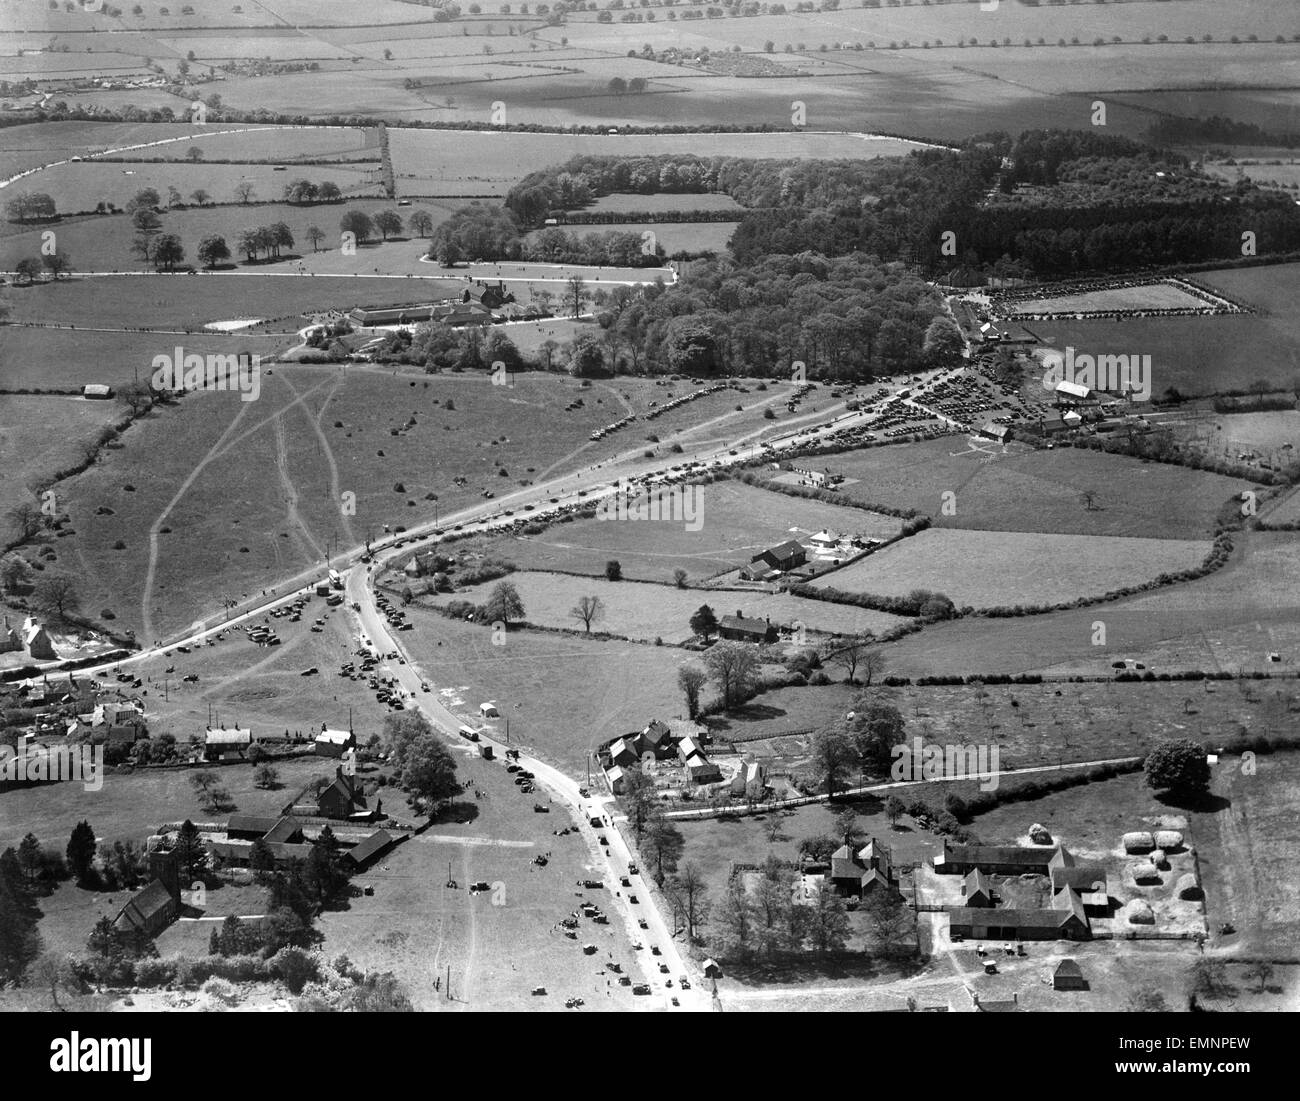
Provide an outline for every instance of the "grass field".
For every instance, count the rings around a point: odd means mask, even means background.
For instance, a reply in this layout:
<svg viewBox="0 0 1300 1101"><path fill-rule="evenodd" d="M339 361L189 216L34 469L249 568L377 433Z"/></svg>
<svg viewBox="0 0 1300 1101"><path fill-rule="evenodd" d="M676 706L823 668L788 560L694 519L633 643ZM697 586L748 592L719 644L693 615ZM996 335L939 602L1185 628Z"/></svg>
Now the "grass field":
<svg viewBox="0 0 1300 1101"><path fill-rule="evenodd" d="M901 522L885 515L772 493L736 482L717 482L690 489L700 525L697 531L688 531L684 522L583 520L553 525L541 534L490 539L478 537L457 546L507 559L526 569L560 569L603 577L606 562L616 557L626 578L671 583L674 569L683 568L694 582L745 564L764 549L791 538L807 537L823 529L884 540L897 534ZM670 420L671 414L650 423L656 426Z"/></svg>
<svg viewBox="0 0 1300 1101"><path fill-rule="evenodd" d="M98 430L122 417L125 411L117 403L89 401L79 398L59 396L44 397L0 395L0 468L7 472L0 489L0 516L22 500L30 500L31 487L55 471L80 462L82 445L91 441Z"/></svg>
<svg viewBox="0 0 1300 1101"><path fill-rule="evenodd" d="M416 626L403 641L415 664L435 684L451 691L441 702L468 719L475 718L479 701L495 699L503 717L510 720L510 739L577 777L586 777L586 761L596 744L643 727L654 717L670 718L685 715L685 703L676 682L677 671L689 656L674 648L526 632L509 632L505 647L492 645L492 632L480 626L457 622L413 606L408 617Z"/></svg>
<svg viewBox="0 0 1300 1101"><path fill-rule="evenodd" d="M1201 538L1211 534L1216 513L1231 497L1238 497L1250 484L1222 476L1080 449L1003 453L992 444L980 444L980 451L956 438L833 454L818 462L854 480L839 491L848 499L913 509L931 516L936 526L988 530L1014 530L1061 534L1184 539ZM943 514L943 493L954 493L955 515ZM1080 494L1089 489L1096 492L1093 510L1086 509Z"/></svg>
<svg viewBox="0 0 1300 1101"><path fill-rule="evenodd" d="M614 225L578 225L567 227L570 232L582 237L601 232L631 233L640 236L647 232L653 234L655 243L670 256L678 252L712 252L725 255L729 246L729 242L739 222L646 222L642 223L622 223Z"/></svg>
<svg viewBox="0 0 1300 1101"><path fill-rule="evenodd" d="M617 193L599 197L581 210L585 212L655 212L709 210L735 210L738 214L745 209L739 203L728 195L717 193L689 194L677 193L665 193L648 195Z"/></svg>
<svg viewBox="0 0 1300 1101"><path fill-rule="evenodd" d="M740 611L748 618L769 619L774 626L801 623L808 630L843 634L866 633L881 634L902 622L900 617L858 608L806 600L784 594L736 592L707 592L634 582L611 582L601 579L573 577L566 574L519 572L510 577L524 602L526 620L541 626L583 628L569 613L582 596L599 597L605 609L592 628L645 641L661 638L668 643L684 642L692 636L688 619L702 603L708 603L720 617ZM462 590L457 595L460 599L485 600L494 582Z"/></svg>
<svg viewBox="0 0 1300 1101"><path fill-rule="evenodd" d="M850 591L902 596L919 587L943 591L959 606L985 607L1058 603L1082 596L1096 596L1123 587L1140 584L1161 574L1198 566L1210 549L1208 541L1099 536L1074 536L1016 532L929 530L816 580L817 587L831 586Z"/></svg>
<svg viewBox="0 0 1300 1101"><path fill-rule="evenodd" d="M1085 312L1091 311L1189 308L1204 308L1204 301L1170 284L1164 283L1153 283L1147 285L1112 289L1055 297L1051 296L1016 301L1014 313Z"/></svg>

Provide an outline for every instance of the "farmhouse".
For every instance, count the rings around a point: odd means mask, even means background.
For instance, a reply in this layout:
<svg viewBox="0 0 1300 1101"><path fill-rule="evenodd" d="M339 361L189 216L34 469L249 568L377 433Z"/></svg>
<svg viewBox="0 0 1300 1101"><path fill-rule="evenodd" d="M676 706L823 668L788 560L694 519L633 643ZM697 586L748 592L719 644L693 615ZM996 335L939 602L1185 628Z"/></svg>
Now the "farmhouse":
<svg viewBox="0 0 1300 1101"><path fill-rule="evenodd" d="M24 622L22 633L23 644L32 658L44 660L52 660L58 658L51 639L45 628L35 618L27 617Z"/></svg>
<svg viewBox="0 0 1300 1101"><path fill-rule="evenodd" d="M896 887L890 851L873 837L861 850L854 851L846 839L845 843L832 854L829 878L837 893L843 896L864 897L878 890L890 891Z"/></svg>
<svg viewBox="0 0 1300 1101"><path fill-rule="evenodd" d="M761 799L767 787L767 768L760 762L744 762L733 778L729 790L731 796L735 798Z"/></svg>
<svg viewBox="0 0 1300 1101"><path fill-rule="evenodd" d="M753 618L746 619L739 609L735 616L723 617L719 622L719 635L724 640L748 642L761 644L775 641L777 634L776 628L772 627L769 620Z"/></svg>
<svg viewBox="0 0 1300 1101"><path fill-rule="evenodd" d="M369 809L365 796L356 785L354 776L348 774L340 767L333 782L312 796L310 787L305 789L281 812L285 815L296 815L343 820L372 820L381 817L381 800L376 800L375 808Z"/></svg>
<svg viewBox="0 0 1300 1101"><path fill-rule="evenodd" d="M251 729L210 729L205 730L204 749L205 760L214 761L233 756L244 757L252 741Z"/></svg>

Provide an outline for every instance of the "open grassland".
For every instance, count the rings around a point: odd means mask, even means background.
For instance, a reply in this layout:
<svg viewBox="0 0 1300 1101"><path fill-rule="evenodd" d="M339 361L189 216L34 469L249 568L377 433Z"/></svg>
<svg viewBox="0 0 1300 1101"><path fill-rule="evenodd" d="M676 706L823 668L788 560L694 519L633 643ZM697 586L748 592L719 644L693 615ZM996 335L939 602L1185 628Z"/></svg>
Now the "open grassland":
<svg viewBox="0 0 1300 1101"><path fill-rule="evenodd" d="M1063 350L1068 345L1088 354L1121 353L1151 354L1154 391L1158 395L1172 386L1186 394L1205 394L1228 390L1245 391L1257 380L1265 380L1282 388L1294 382L1296 357L1300 352L1300 325L1292 305L1300 289L1300 264L1284 264L1195 274L1194 278L1211 289L1258 309L1259 315L1226 315L1185 318L1134 318L1115 320L1055 320L1030 323L1030 328L1043 343Z"/></svg>
<svg viewBox="0 0 1300 1101"><path fill-rule="evenodd" d="M374 888L373 896L354 897L345 910L327 912L320 920L327 959L343 953L365 970L393 970L403 982L418 1010L432 1011L563 1010L565 997L581 996L590 1010L630 1010L663 1004L659 998L637 998L605 966L611 962L640 982L638 956L622 923L614 917L605 925L581 917L576 940L567 939L555 925L575 908L575 883L599 875L600 859L588 848L595 843L588 833L553 838L551 830L571 824L565 813L535 814L532 808L537 796L520 794L503 767L468 756L458 762L458 775L483 795L462 803L468 822L442 821L396 848L353 882ZM608 912L613 901L605 889L578 892ZM468 885L480 881L494 885L494 891L470 895ZM545 854L550 858L545 868L532 864L534 857ZM447 888L448 865L458 888ZM534 985L546 988L546 996L531 995ZM583 954L588 943L596 945L595 955ZM451 1000L447 1000L449 968Z"/></svg>
<svg viewBox="0 0 1300 1101"><path fill-rule="evenodd" d="M210 323L239 319L261 318L266 323L231 333L226 342L273 338L272 351L300 343L294 334L307 323L302 314L367 305L429 304L457 293L464 280L413 280L365 277L314 278L293 276L281 265L273 269L253 269L236 274L73 278L26 287L13 287L8 295L9 319L20 324L2 330L21 341L21 323L75 325L79 329L158 329L157 333L119 333L150 349L143 363L159 351L168 330L198 331ZM82 364L83 370L98 372L113 366L115 344L108 342L102 362ZM56 341L70 330L47 330L41 338ZM42 370L61 371L58 361L39 365ZM15 364L22 377L38 368ZM49 359L57 360L57 345L52 345ZM252 349L266 354L267 345Z"/></svg>
<svg viewBox="0 0 1300 1101"><path fill-rule="evenodd" d="M449 620L437 613L412 606L409 617L415 628L402 639L414 665L440 690L440 701L476 726L478 702L493 700L510 724L510 740L577 777L586 777L586 759L598 744L630 731L642 729L654 717L669 718L685 714L685 704L676 683L677 669L692 657L675 648L523 631L508 632L505 646L493 645L491 631L481 626Z"/></svg>
<svg viewBox="0 0 1300 1101"><path fill-rule="evenodd" d="M671 644L688 640L693 635L688 620L701 603L709 603L719 616L742 612L746 617L779 625L801 624L808 630L842 634L883 633L903 621L897 616L854 607L804 600L784 594L737 592L702 593L698 591L648 583L617 582L559 574L520 572L510 576L524 603L526 621L542 626L582 629L582 622L569 614L581 598L595 595L603 604L603 612L592 625L594 629L645 641L662 640ZM485 600L495 581L463 590L457 594L460 599Z"/></svg>
<svg viewBox="0 0 1300 1101"><path fill-rule="evenodd" d="M647 222L642 223L621 223L613 225L578 225L567 227L570 232L582 237L603 232L633 233L643 237L648 233L654 235L651 239L670 256L680 252L695 254L703 252L725 254L739 222Z"/></svg>
<svg viewBox="0 0 1300 1101"><path fill-rule="evenodd" d="M827 527L843 534L887 540L898 533L901 522L890 516L772 493L739 483L725 481L679 489L683 496L675 500L666 489L660 506L672 516L663 520L583 520L553 524L540 534L494 538L480 537L459 546L511 561L525 569L553 569L603 576L605 565L611 558L619 560L624 577L636 580L670 582L676 569L684 569L692 582L744 565L763 550L792 538L805 538ZM690 504L699 529L690 531L680 510ZM666 416L651 423L658 425L670 418Z"/></svg>
<svg viewBox="0 0 1300 1101"><path fill-rule="evenodd" d="M30 501L30 488L57 470L71 466L81 460L83 446L90 443L100 429L124 416L126 411L115 402L91 401L69 396L25 396L3 395L0 399L0 469L6 473L0 485L0 516L21 501Z"/></svg>
<svg viewBox="0 0 1300 1101"><path fill-rule="evenodd" d="M957 436L928 442L846 452L817 458L817 464L856 480L840 490L847 499L913 509L931 516L936 526L988 530L1013 530L1060 534L1185 539L1209 536L1218 510L1251 484L1223 476L1080 449L1059 448L1052 451L1008 451L983 441L976 447ZM955 493L955 515L943 514L943 493ZM1096 494L1092 509L1086 508L1081 494L1090 490Z"/></svg>
<svg viewBox="0 0 1300 1101"><path fill-rule="evenodd" d="M735 210L738 214L745 209L739 203L728 195L720 193L689 194L683 193L666 193L646 195L626 193L618 193L599 197L580 211L585 213L695 211L700 210Z"/></svg>
<svg viewBox="0 0 1300 1101"><path fill-rule="evenodd" d="M1253 533L1223 569L1199 580L1124 599L1109 605L1022 618L993 620L977 618L935 625L888 647L892 670L901 675L1049 672L1068 674L1107 674L1111 661L1127 657L1143 661L1156 672L1194 669L1293 672L1300 668L1300 629L1295 624L1298 601L1292 579L1300 565L1300 545L1292 533ZM1104 645L1094 645L1098 621L1105 626ZM1268 654L1276 652L1283 658L1279 664L1268 661Z"/></svg>
<svg viewBox="0 0 1300 1101"><path fill-rule="evenodd" d="M357 546L384 529L434 519L435 502L441 516L481 502L485 488L502 500L519 485L606 460L628 447L617 435L596 443L588 435L616 409L637 411L621 391L637 395L640 409L661 390L645 380L620 380L619 394L588 391L585 409L564 412L578 385L543 375L516 375L512 387L494 387L486 376L279 366L262 373L259 400L246 402L236 393L199 393L148 415L123 437L123 446L57 489L76 534L58 541L59 566L78 575L85 608L112 607L124 626L138 631L152 624L158 636L219 608L222 597L237 599L324 561L325 553ZM684 426L692 415L708 421L716 409L705 400L677 411ZM342 509L343 493L355 494L355 513Z"/></svg>
<svg viewBox="0 0 1300 1101"><path fill-rule="evenodd" d="M1204 308L1204 301L1170 284L1164 283L1152 283L1146 285L1111 289L1055 297L1051 296L1016 301L1014 312L1023 313L1116 310L1190 308Z"/></svg>
<svg viewBox="0 0 1300 1101"><path fill-rule="evenodd" d="M1211 547L1208 541L1099 536L1076 536L1015 532L942 530L930 529L812 582L849 591L902 596L919 587L944 591L959 606L985 607L1055 603L1083 596L1097 596L1119 588L1140 584L1166 572L1174 572L1199 565Z"/></svg>
<svg viewBox="0 0 1300 1101"><path fill-rule="evenodd" d="M191 207L166 211L162 216L162 232L179 235L185 250L184 263L200 268L197 249L203 236L218 235L225 239L232 255L222 268L240 264L242 273L263 269L296 273L297 259L267 264L263 256L256 265L245 266L246 257L236 249L240 230L284 221L296 239L285 255L299 254L315 270L330 249L340 257L340 262L327 270L343 274L374 274L374 263L369 260L373 246L359 243L354 255L342 257L339 223L346 211L359 210L373 216L380 211L393 209L393 202L372 198L358 198L345 203L308 207L277 203ZM130 217L122 214L71 219L55 226L58 248L69 256L75 272L153 271L152 267L133 254L132 247L136 234ZM41 256L42 229L9 225L0 240L0 267L12 271L18 259ZM321 252L314 252L306 231L314 224L322 230ZM412 265L424 251L422 245L406 242L403 249ZM423 271L408 266L407 271L432 276L440 274L436 266L426 264ZM447 212L430 203L429 212L440 222Z"/></svg>
<svg viewBox="0 0 1300 1101"><path fill-rule="evenodd" d="M166 205L169 188L175 187L184 203L194 204L193 193L198 189L206 190L213 201L228 203L235 201L237 185L252 185L254 199L277 199L290 179L308 179L318 184L329 179L338 185L345 198L382 196L378 160L370 164L293 166L292 171L267 164L193 164L186 162L103 162L91 160L54 166L22 181L20 188L45 191L54 199L58 211L69 213L93 211L101 201L123 207L142 188L155 188ZM309 212L309 208L297 207L298 211Z"/></svg>

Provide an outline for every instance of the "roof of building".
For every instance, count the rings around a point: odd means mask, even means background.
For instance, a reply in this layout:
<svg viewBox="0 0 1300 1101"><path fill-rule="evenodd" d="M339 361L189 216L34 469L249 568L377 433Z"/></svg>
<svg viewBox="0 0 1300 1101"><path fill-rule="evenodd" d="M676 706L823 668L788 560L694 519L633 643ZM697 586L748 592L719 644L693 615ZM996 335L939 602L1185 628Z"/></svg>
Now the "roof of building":
<svg viewBox="0 0 1300 1101"><path fill-rule="evenodd" d="M282 819L274 817L249 815L245 814L232 814L227 823L227 833L236 832L245 832L265 834L272 830Z"/></svg>
<svg viewBox="0 0 1300 1101"><path fill-rule="evenodd" d="M945 842L943 853L938 863L967 863L981 865L1016 864L1042 866L1045 875L1049 867L1056 866L1071 866L1074 858L1062 847L985 846L981 845L953 845Z"/></svg>
<svg viewBox="0 0 1300 1101"><path fill-rule="evenodd" d="M346 745L351 740L355 740L352 731L332 729L324 729L316 735L315 742L336 745Z"/></svg>
<svg viewBox="0 0 1300 1101"><path fill-rule="evenodd" d="M988 897L991 893L991 885L988 878L982 870L975 868L964 877L965 897L971 897L978 893L982 893Z"/></svg>
<svg viewBox="0 0 1300 1101"><path fill-rule="evenodd" d="M1087 865L1080 865L1075 867L1057 866L1050 869L1051 886L1054 892L1069 887L1081 892L1103 891L1107 889L1107 874L1105 869L1099 866Z"/></svg>
<svg viewBox="0 0 1300 1101"><path fill-rule="evenodd" d="M143 929L158 914L174 903L173 897L160 879L154 879L149 885L132 895L119 913L113 924L125 923L135 929Z"/></svg>
<svg viewBox="0 0 1300 1101"><path fill-rule="evenodd" d="M282 816L274 824L265 834L263 838L268 844L288 842L295 836L301 833L302 823L292 816Z"/></svg>
<svg viewBox="0 0 1300 1101"><path fill-rule="evenodd" d="M1075 916L1087 926L1086 916L1073 914L1072 910L1048 909L1030 909L1012 908L998 909L963 907L954 907L949 911L951 924L962 925L1000 926L1014 928L1058 928Z"/></svg>
<svg viewBox="0 0 1300 1101"><path fill-rule="evenodd" d="M780 561L788 560L806 553L805 548L797 541L792 539L765 550L763 554L774 558Z"/></svg>
<svg viewBox="0 0 1300 1101"><path fill-rule="evenodd" d="M1059 962L1054 970L1054 978L1068 977L1082 978L1082 971L1077 961L1071 958L1066 958Z"/></svg>
<svg viewBox="0 0 1300 1101"><path fill-rule="evenodd" d="M210 729L205 730L205 745L210 746L227 745L236 746L249 744L251 740L251 729L240 729L236 728L226 729Z"/></svg>
<svg viewBox="0 0 1300 1101"><path fill-rule="evenodd" d="M766 620L754 618L746 618L742 616L725 616L719 622L720 628L758 636L766 637L770 627Z"/></svg>
<svg viewBox="0 0 1300 1101"><path fill-rule="evenodd" d="M1061 394L1082 399L1088 397L1091 392L1090 388L1067 380L1062 380L1056 384L1055 392Z"/></svg>
<svg viewBox="0 0 1300 1101"><path fill-rule="evenodd" d="M380 854L393 844L393 836L384 830L380 828L344 854L355 863L360 864L371 858Z"/></svg>

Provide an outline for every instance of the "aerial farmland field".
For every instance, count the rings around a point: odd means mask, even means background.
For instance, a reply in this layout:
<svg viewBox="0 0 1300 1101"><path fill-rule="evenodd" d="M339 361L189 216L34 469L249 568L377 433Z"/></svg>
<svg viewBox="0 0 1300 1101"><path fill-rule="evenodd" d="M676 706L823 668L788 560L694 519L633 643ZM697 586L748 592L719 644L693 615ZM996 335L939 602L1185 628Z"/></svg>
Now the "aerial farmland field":
<svg viewBox="0 0 1300 1101"><path fill-rule="evenodd" d="M1211 548L1209 541L1099 536L1050 535L1020 532L930 529L813 581L814 586L903 597L918 587L944 591L957 605L981 608L1006 605L1058 604L1080 597L1093 597L1155 579L1159 574L1197 567Z"/></svg>

